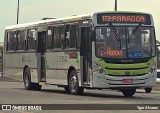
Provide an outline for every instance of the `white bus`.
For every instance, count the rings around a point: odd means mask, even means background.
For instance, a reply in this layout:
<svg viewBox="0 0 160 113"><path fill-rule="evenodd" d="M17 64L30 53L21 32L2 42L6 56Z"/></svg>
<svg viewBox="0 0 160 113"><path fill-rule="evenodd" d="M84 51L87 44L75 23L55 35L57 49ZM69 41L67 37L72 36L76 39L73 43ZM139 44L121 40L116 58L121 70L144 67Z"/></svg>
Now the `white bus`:
<svg viewBox="0 0 160 113"><path fill-rule="evenodd" d="M31 89L40 90L44 84L49 84L64 87L64 89L72 94L83 94L84 88L89 89L116 89L121 90L124 96L131 96L135 94L137 88L145 88L146 92L150 92L156 81L156 68L157 64L156 51L156 42L154 25L153 20L151 15L147 13L133 12L96 12L96 13L56 19L51 19L35 22L10 26L6 27L5 31L4 46L4 74L9 77L23 81L25 88L29 90Z"/></svg>

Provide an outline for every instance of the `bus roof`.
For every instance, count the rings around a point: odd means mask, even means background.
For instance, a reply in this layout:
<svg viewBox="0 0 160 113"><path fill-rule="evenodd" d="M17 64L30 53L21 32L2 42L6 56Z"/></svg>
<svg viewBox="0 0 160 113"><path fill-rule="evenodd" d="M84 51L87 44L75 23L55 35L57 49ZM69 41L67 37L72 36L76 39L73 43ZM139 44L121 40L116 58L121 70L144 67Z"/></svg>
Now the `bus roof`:
<svg viewBox="0 0 160 113"><path fill-rule="evenodd" d="M69 17L64 18L52 19L43 20L34 22L27 23L15 25L9 26L6 27L5 30L15 29L27 27L33 26L37 26L35 25L46 23L51 24L55 23L68 22L79 20L87 19L91 19L92 14L84 14L86 15L81 15Z"/></svg>
<svg viewBox="0 0 160 113"><path fill-rule="evenodd" d="M91 19L93 15L95 15L101 13L126 13L126 14L128 13L133 14L131 13L136 14L146 14L150 15L149 13L139 12L125 11L105 11L101 12L96 12L94 13L81 15L68 17L65 18L51 19L44 20L33 22L21 24L9 26L6 27L5 30L17 29L27 27L37 26L36 25L45 23L50 24L59 23L66 22L70 22L78 20L89 19Z"/></svg>
<svg viewBox="0 0 160 113"><path fill-rule="evenodd" d="M103 11L101 12L96 12L99 13L125 13L128 14L126 13L132 14L130 13L137 14L148 14L150 13L142 12L130 11Z"/></svg>

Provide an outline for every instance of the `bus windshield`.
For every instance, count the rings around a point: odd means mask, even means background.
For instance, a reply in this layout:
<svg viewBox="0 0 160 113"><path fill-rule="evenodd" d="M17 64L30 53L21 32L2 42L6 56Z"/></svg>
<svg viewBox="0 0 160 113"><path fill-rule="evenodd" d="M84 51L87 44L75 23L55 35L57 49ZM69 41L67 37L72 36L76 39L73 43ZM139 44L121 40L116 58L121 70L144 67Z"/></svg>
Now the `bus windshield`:
<svg viewBox="0 0 160 113"><path fill-rule="evenodd" d="M155 40L154 28L152 27L134 26L111 26L106 27L97 27L95 31L96 31L96 55L97 57L110 58L143 58L155 56L156 47Z"/></svg>

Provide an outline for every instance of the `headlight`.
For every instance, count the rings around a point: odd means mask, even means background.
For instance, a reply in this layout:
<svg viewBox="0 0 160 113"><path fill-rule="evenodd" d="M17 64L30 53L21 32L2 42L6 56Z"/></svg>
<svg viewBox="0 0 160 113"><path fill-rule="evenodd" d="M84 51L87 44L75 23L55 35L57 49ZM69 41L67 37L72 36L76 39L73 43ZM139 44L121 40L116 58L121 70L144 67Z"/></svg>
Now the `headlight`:
<svg viewBox="0 0 160 113"><path fill-rule="evenodd" d="M95 64L96 71L98 71L100 73L105 73L104 69L98 64Z"/></svg>
<svg viewBox="0 0 160 113"><path fill-rule="evenodd" d="M149 72L150 74L156 71L157 67L156 64L153 64L151 67Z"/></svg>

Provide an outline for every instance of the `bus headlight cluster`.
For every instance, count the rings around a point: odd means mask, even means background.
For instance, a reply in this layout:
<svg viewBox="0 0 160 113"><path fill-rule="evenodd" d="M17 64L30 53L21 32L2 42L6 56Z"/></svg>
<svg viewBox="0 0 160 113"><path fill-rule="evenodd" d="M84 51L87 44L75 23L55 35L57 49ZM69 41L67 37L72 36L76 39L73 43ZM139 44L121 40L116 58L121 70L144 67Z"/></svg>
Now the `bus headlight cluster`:
<svg viewBox="0 0 160 113"><path fill-rule="evenodd" d="M152 65L149 72L150 74L156 71L157 67L156 69L157 66L156 65L156 63Z"/></svg>

